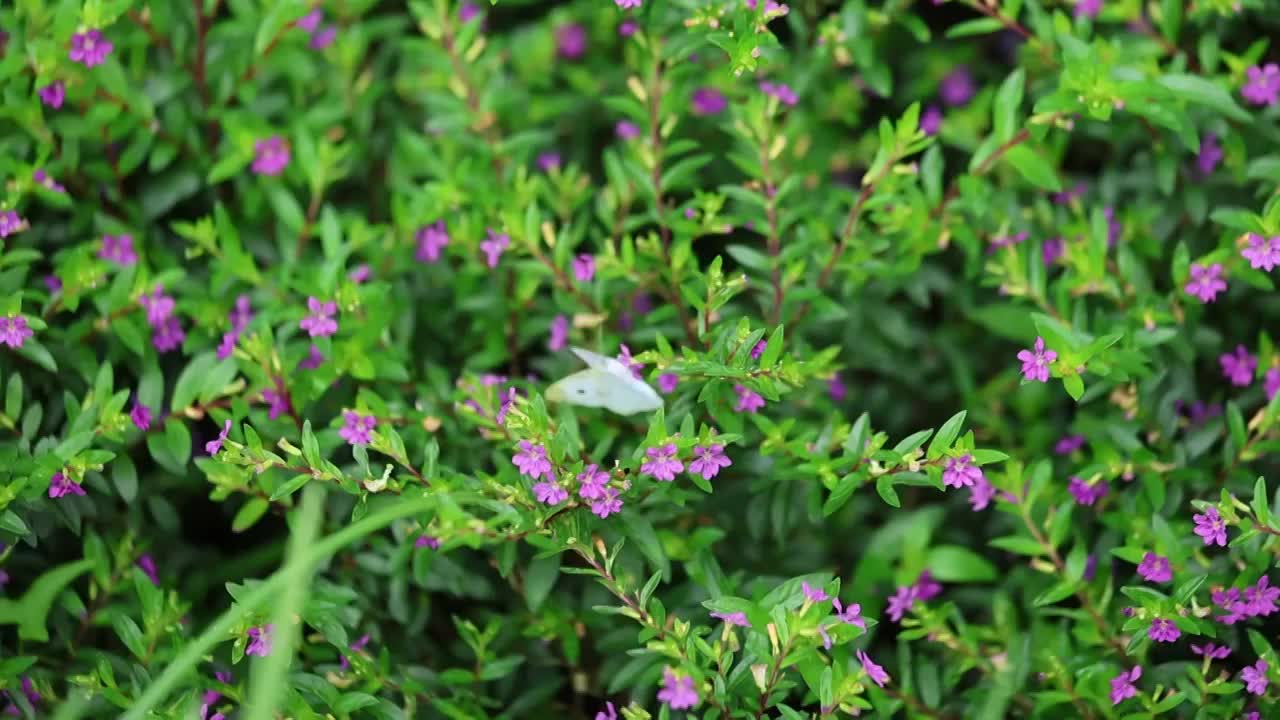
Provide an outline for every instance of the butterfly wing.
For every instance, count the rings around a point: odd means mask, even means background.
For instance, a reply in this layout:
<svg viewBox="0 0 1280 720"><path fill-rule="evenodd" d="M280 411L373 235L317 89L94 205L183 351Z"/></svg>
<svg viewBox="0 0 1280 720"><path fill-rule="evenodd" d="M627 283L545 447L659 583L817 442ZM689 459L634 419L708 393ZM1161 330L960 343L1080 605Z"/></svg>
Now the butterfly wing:
<svg viewBox="0 0 1280 720"><path fill-rule="evenodd" d="M588 368L568 376L550 386L544 395L548 400L586 407L602 407L619 414L626 415L656 410L664 405L661 397L644 381L636 378L627 367L617 360L580 348L573 347L569 349L587 364Z"/></svg>
<svg viewBox="0 0 1280 720"><path fill-rule="evenodd" d="M642 380L637 379L628 372L624 378L616 378L615 383L610 389L608 396L609 403L605 407L618 414L625 415L655 411L663 406L663 400L652 387Z"/></svg>
<svg viewBox="0 0 1280 720"><path fill-rule="evenodd" d="M631 376L629 369L619 361L581 348L571 347L570 350L592 369L605 371L617 375Z"/></svg>
<svg viewBox="0 0 1280 720"><path fill-rule="evenodd" d="M544 394L548 401L588 407L608 407L611 392L617 392L611 389L617 384L617 378L606 370L594 368L589 368L572 374L552 384Z"/></svg>

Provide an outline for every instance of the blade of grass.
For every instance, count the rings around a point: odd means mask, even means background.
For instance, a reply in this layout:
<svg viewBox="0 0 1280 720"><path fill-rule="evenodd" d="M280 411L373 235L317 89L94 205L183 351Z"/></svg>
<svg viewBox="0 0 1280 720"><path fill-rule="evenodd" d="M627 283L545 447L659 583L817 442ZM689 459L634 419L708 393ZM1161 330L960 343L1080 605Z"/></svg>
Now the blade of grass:
<svg viewBox="0 0 1280 720"><path fill-rule="evenodd" d="M283 589L289 569L288 564L245 595L241 603L223 613L198 636L191 640L139 698L134 706L122 716L120 720L141 720L165 699L217 644L226 640L228 635L244 616L264 605ZM298 561L304 563L316 563L328 557L347 545L388 525L398 519L428 511L434 507L436 499L430 495L417 498L402 499L395 504L379 510L315 543Z"/></svg>
<svg viewBox="0 0 1280 720"><path fill-rule="evenodd" d="M321 483L311 483L305 489L286 549L284 587L276 602L273 617L272 650L264 657L256 658L252 666L249 690L245 705L247 709L245 720L272 720L288 685L286 676L300 635L300 615L307 601L315 569L320 558L306 558L306 551L315 541L321 530L324 488Z"/></svg>

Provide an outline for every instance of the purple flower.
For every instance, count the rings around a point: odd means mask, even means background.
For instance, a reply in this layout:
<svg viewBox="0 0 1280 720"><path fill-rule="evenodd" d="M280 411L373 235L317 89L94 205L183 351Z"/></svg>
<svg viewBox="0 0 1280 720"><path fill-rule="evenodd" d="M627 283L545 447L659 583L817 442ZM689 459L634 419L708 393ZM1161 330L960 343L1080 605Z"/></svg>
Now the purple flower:
<svg viewBox="0 0 1280 720"><path fill-rule="evenodd" d="M1054 448L1055 454L1062 455L1068 455L1083 447L1087 438L1083 435L1067 435L1060 439L1056 444Z"/></svg>
<svg viewBox="0 0 1280 720"><path fill-rule="evenodd" d="M222 448L223 442L227 440L227 437L232 425L232 421L228 419L224 421L223 427L216 440L208 441L205 446L206 453L211 456L216 455Z"/></svg>
<svg viewBox="0 0 1280 720"><path fill-rule="evenodd" d="M1147 551L1143 557L1137 568L1137 572L1146 580L1151 582L1162 583L1171 581L1173 577L1170 562L1168 558Z"/></svg>
<svg viewBox="0 0 1280 720"><path fill-rule="evenodd" d="M371 637L369 634L365 634L354 643L350 645L349 649L354 652L359 652L363 650L370 641ZM347 657L345 654L341 657L340 668L344 670L349 667L349 662Z"/></svg>
<svg viewBox="0 0 1280 720"><path fill-rule="evenodd" d="M990 502L996 495L996 488L983 476L971 486L969 500L973 511L976 512L984 510L989 506Z"/></svg>
<svg viewBox="0 0 1280 720"><path fill-rule="evenodd" d="M1022 362L1021 372L1025 379L1029 381L1047 382L1050 375L1049 364L1053 363L1058 357L1056 351L1045 348L1045 343L1043 337L1037 337L1032 350L1020 350L1016 358Z"/></svg>
<svg viewBox="0 0 1280 720"><path fill-rule="evenodd" d="M988 248L988 253L993 252L997 249L1003 247L1011 247L1025 241L1029 235L1029 231L1022 231L1010 236L993 237Z"/></svg>
<svg viewBox="0 0 1280 720"><path fill-rule="evenodd" d="M439 260L443 249L450 241L444 221L440 220L433 224L424 226L417 231L415 238L417 242L416 259L421 262L433 263Z"/></svg>
<svg viewBox="0 0 1280 720"><path fill-rule="evenodd" d="M699 474L708 481L718 475L720 469L729 467L733 462L724 454L724 445L711 445L705 446L697 445L693 449L694 460L689 463L688 469L691 474Z"/></svg>
<svg viewBox="0 0 1280 720"><path fill-rule="evenodd" d="M314 50L323 50L330 46L336 38L337 27L330 25L315 33L311 37L309 43L309 47Z"/></svg>
<svg viewBox="0 0 1280 720"><path fill-rule="evenodd" d="M978 481L984 479L983 471L977 466L972 464L973 458L970 453L959 457L948 457L942 475L944 487L953 487L972 486Z"/></svg>
<svg viewBox="0 0 1280 720"><path fill-rule="evenodd" d="M129 234L123 234L119 237L112 237L105 233L102 237L102 247L97 253L100 259L109 261L118 265L131 265L138 262L138 252L133 249L133 236Z"/></svg>
<svg viewBox="0 0 1280 720"><path fill-rule="evenodd" d="M798 102L798 97L792 88L788 85L784 83L775 83L767 81L761 81L758 86L763 93L768 96L777 99L782 103L789 106L795 106Z"/></svg>
<svg viewBox="0 0 1280 720"><path fill-rule="evenodd" d="M52 274L50 275L46 275L43 279L46 286L50 293L56 293L62 290L63 284L60 278Z"/></svg>
<svg viewBox="0 0 1280 720"><path fill-rule="evenodd" d="M426 547L437 551L441 545L441 541L436 537L424 534L419 536L415 541L415 548L421 548Z"/></svg>
<svg viewBox="0 0 1280 720"><path fill-rule="evenodd" d="M338 323L333 317L337 311L336 303L332 301L321 302L317 297L309 296L307 306L310 314L304 317L299 323L300 328L307 331L311 337L335 335L338 329Z"/></svg>
<svg viewBox="0 0 1280 720"><path fill-rule="evenodd" d="M735 384L734 391L739 396L734 408L736 412L741 412L754 413L765 406L765 401L762 396L740 384Z"/></svg>
<svg viewBox="0 0 1280 720"><path fill-rule="evenodd" d="M1255 695L1263 695L1266 691L1269 681L1267 675L1269 665L1265 659L1259 658L1254 665L1246 667L1240 672L1240 679L1245 682L1247 691Z"/></svg>
<svg viewBox="0 0 1280 720"><path fill-rule="evenodd" d="M767 341L761 340L753 347L750 353L750 358L753 360L759 360L767 348Z"/></svg>
<svg viewBox="0 0 1280 720"><path fill-rule="evenodd" d="M481 15L480 7L475 3L468 0L460 6L458 13L459 20L464 23L467 23Z"/></svg>
<svg viewBox="0 0 1280 720"><path fill-rule="evenodd" d="M639 137L640 133L640 128L635 124L626 120L620 120L615 127L615 133L617 137L623 140L633 140Z"/></svg>
<svg viewBox="0 0 1280 720"><path fill-rule="evenodd" d="M1123 671L1111 680L1110 698L1113 705L1118 705L1126 699L1134 697L1137 693L1137 689L1133 684L1141 677L1142 671L1141 666L1136 666L1128 671Z"/></svg>
<svg viewBox="0 0 1280 720"><path fill-rule="evenodd" d="M866 630L865 620L861 616L861 606L857 603L852 603L844 608L838 598L832 598L832 602L837 618L844 623L856 626Z"/></svg>
<svg viewBox="0 0 1280 720"><path fill-rule="evenodd" d="M1203 647L1193 644L1189 645L1191 650L1194 654L1200 655L1210 660L1219 659L1224 659L1230 655L1232 651L1231 648L1224 646L1216 646L1213 642L1209 642Z"/></svg>
<svg viewBox="0 0 1280 720"><path fill-rule="evenodd" d="M71 39L71 49L68 55L72 61L78 62L89 68L102 64L113 49L113 44L104 38L101 32L97 29L91 29L87 31L74 34Z"/></svg>
<svg viewBox="0 0 1280 720"><path fill-rule="evenodd" d="M42 169L37 169L33 171L32 178L34 182L46 188L51 191L59 193L66 193L66 188L57 182Z"/></svg>
<svg viewBox="0 0 1280 720"><path fill-rule="evenodd" d="M532 488L535 496L538 501L548 505L555 505L565 501L569 496L568 492L552 479L548 479L537 483Z"/></svg>
<svg viewBox="0 0 1280 720"><path fill-rule="evenodd" d="M159 586L160 582L158 576L158 569L153 557L149 554L143 554L135 563L147 576L153 585Z"/></svg>
<svg viewBox="0 0 1280 720"><path fill-rule="evenodd" d="M837 373L828 380L828 393L832 400L836 402L841 402L847 398L847 389L840 375Z"/></svg>
<svg viewBox="0 0 1280 720"><path fill-rule="evenodd" d="M714 115L723 111L727 106L727 101L725 97L719 90L709 87L699 87L691 96L691 107L694 114L700 116Z"/></svg>
<svg viewBox="0 0 1280 720"><path fill-rule="evenodd" d="M709 615L714 618L722 620L727 625L731 626L750 627L750 622L744 612L724 613L713 612Z"/></svg>
<svg viewBox="0 0 1280 720"><path fill-rule="evenodd" d="M1047 267L1052 265L1058 261L1064 253L1065 247L1064 240L1060 237L1055 237L1044 241L1042 248L1042 257L1044 265Z"/></svg>
<svg viewBox="0 0 1280 720"><path fill-rule="evenodd" d="M1238 345L1234 352L1221 355L1219 359L1224 377L1230 380L1233 385L1245 387L1251 384L1257 367L1257 358L1249 354L1244 345Z"/></svg>
<svg viewBox="0 0 1280 720"><path fill-rule="evenodd" d="M656 696L659 700L674 710L679 710L693 708L699 703L699 697L695 689L693 678L688 676L678 677L669 669L664 670L663 687ZM638 7L639 0L615 0L621 5L625 2L635 2Z"/></svg>
<svg viewBox="0 0 1280 720"><path fill-rule="evenodd" d="M216 352L216 356L219 360L223 360L231 356L234 350L235 345L238 340L239 333L234 330L224 334Z"/></svg>
<svg viewBox="0 0 1280 720"><path fill-rule="evenodd" d="M595 720L618 720L618 716L616 712L616 708L612 702L606 702L606 710L598 711L594 719Z"/></svg>
<svg viewBox="0 0 1280 720"><path fill-rule="evenodd" d="M519 451L514 455L512 461L517 467L521 474L536 480L542 477L554 480L554 475L552 466L547 456L547 450L543 445L531 443L525 439L519 442Z"/></svg>
<svg viewBox="0 0 1280 720"><path fill-rule="evenodd" d="M1273 367L1268 369L1264 377L1264 389L1268 402L1272 400L1280 390L1280 367Z"/></svg>
<svg viewBox="0 0 1280 720"><path fill-rule="evenodd" d="M622 22L619 26L618 31L620 36L625 37L632 37L638 30L638 24L634 21L629 19Z"/></svg>
<svg viewBox="0 0 1280 720"><path fill-rule="evenodd" d="M134 425L140 430L145 431L149 430L152 420L152 410L147 406L142 404L135 399L134 405L130 412L130 418Z"/></svg>
<svg viewBox="0 0 1280 720"><path fill-rule="evenodd" d="M84 496L87 494L83 487L64 475L62 472L57 472L52 476L48 490L48 496L51 498L60 498L70 494Z"/></svg>
<svg viewBox="0 0 1280 720"><path fill-rule="evenodd" d="M1157 618L1153 620L1149 630L1148 635L1153 641L1167 643L1174 642L1181 636L1181 632L1172 620Z"/></svg>
<svg viewBox="0 0 1280 720"><path fill-rule="evenodd" d="M310 12L295 22L295 26L309 33L315 32L323 18L323 13L321 9L317 8L313 8Z"/></svg>
<svg viewBox="0 0 1280 720"><path fill-rule="evenodd" d="M274 624L267 624L269 625L252 627L247 631L250 641L245 650L245 655L265 657L270 654L272 647L272 636L274 629Z"/></svg>
<svg viewBox="0 0 1280 720"><path fill-rule="evenodd" d="M6 317L0 317L0 343L14 349L21 348L27 340L34 335L34 331L29 327L26 317L21 315L10 315Z"/></svg>
<svg viewBox="0 0 1280 720"><path fill-rule="evenodd" d="M961 66L948 73L941 81L939 85L939 95L943 103L953 107L965 105L971 100L976 91L973 78L967 67Z"/></svg>
<svg viewBox="0 0 1280 720"><path fill-rule="evenodd" d="M543 172L550 173L560 168L562 163L562 159L559 153L555 152L546 152L539 154L537 160L537 165Z"/></svg>
<svg viewBox="0 0 1280 720"><path fill-rule="evenodd" d="M510 409L514 404L517 394L517 389L514 387L508 387L505 393L500 400L500 406L495 418L497 423L501 425L505 423L505 419Z"/></svg>
<svg viewBox="0 0 1280 720"><path fill-rule="evenodd" d="M817 631L822 639L824 649L830 650L833 644L832 639L826 630L825 626L819 624Z"/></svg>
<svg viewBox="0 0 1280 720"><path fill-rule="evenodd" d="M603 495L591 503L591 512L603 520L613 514L620 512L623 504L616 489L607 486L603 491Z"/></svg>
<svg viewBox="0 0 1280 720"><path fill-rule="evenodd" d="M1219 589L1211 590L1211 599L1214 604L1228 611L1227 615L1214 618L1223 624L1230 625L1250 617L1247 604L1241 601L1240 589L1230 588L1225 590Z"/></svg>
<svg viewBox="0 0 1280 720"><path fill-rule="evenodd" d="M638 8L642 5L642 0L615 0L615 4L621 9L633 9Z"/></svg>
<svg viewBox="0 0 1280 720"><path fill-rule="evenodd" d="M821 602L830 598L821 586L815 588L805 581L802 581L802 592L806 600L810 602Z"/></svg>
<svg viewBox="0 0 1280 720"><path fill-rule="evenodd" d="M601 498L605 495L605 491L609 478L609 474L601 469L595 463L586 466L576 479L580 482L579 494L583 499L592 500Z"/></svg>
<svg viewBox="0 0 1280 720"><path fill-rule="evenodd" d="M489 268L496 268L499 262L501 256L510 244L510 237L504 233L497 233L491 229L487 229L487 239L480 243L480 248L486 259L486 263Z"/></svg>
<svg viewBox="0 0 1280 720"><path fill-rule="evenodd" d="M664 446L646 449L647 461L641 465L640 472L651 476L656 480L669 482L674 480L675 474L684 470L684 465L676 456L678 447L673 443L669 443Z"/></svg>
<svg viewBox="0 0 1280 720"><path fill-rule="evenodd" d="M1082 577L1087 581L1092 581L1095 577L1098 561L1097 556L1091 553L1086 558L1085 568Z"/></svg>
<svg viewBox="0 0 1280 720"><path fill-rule="evenodd" d="M942 593L942 585L934 580L930 571L924 570L918 577L914 585L917 599L922 602L926 602Z"/></svg>
<svg viewBox="0 0 1280 720"><path fill-rule="evenodd" d="M371 433L377 425L377 418L372 415L363 415L346 409L343 413L344 425L339 431L339 435L351 445L368 445L372 440Z"/></svg>
<svg viewBox="0 0 1280 720"><path fill-rule="evenodd" d="M348 274L348 277L353 283L360 284L368 280L371 274L371 269L368 263L364 263L359 265Z"/></svg>
<svg viewBox="0 0 1280 720"><path fill-rule="evenodd" d="M1249 233L1246 237L1248 246L1241 250L1241 255L1250 262L1251 268L1264 270L1268 272L1280 264L1280 234L1269 239L1254 233Z"/></svg>
<svg viewBox="0 0 1280 720"><path fill-rule="evenodd" d="M274 378L273 382L276 387L264 389L262 393L262 399L269 404L269 419L273 420L282 415L292 415L292 410L290 402L290 398L281 378Z"/></svg>
<svg viewBox="0 0 1280 720"><path fill-rule="evenodd" d="M551 324L547 346L549 350L554 351L562 350L567 344L569 325L568 317L562 314L556 315Z"/></svg>
<svg viewBox="0 0 1280 720"><path fill-rule="evenodd" d="M940 109L935 105L928 105L919 119L919 129L929 136L934 136L940 131L943 119L943 115Z"/></svg>
<svg viewBox="0 0 1280 720"><path fill-rule="evenodd" d="M669 394L675 391L679 383L679 376L673 373L661 373L657 379L658 384L660 391L664 394ZM1277 369L1277 385L1280 385L1280 369Z"/></svg>
<svg viewBox="0 0 1280 720"><path fill-rule="evenodd" d="M1227 283L1222 279L1223 265L1216 263L1210 266L1206 266L1202 264L1195 264L1191 266L1190 271L1191 279L1184 288L1186 292L1198 298L1203 304L1214 301L1218 293L1227 289Z"/></svg>
<svg viewBox="0 0 1280 720"><path fill-rule="evenodd" d="M54 81L48 85L39 88L37 92L43 104L54 109L60 109L64 103L66 94L64 82L60 81Z"/></svg>
<svg viewBox="0 0 1280 720"><path fill-rule="evenodd" d="M26 221L19 216L16 211L10 210L0 211L0 238L8 237L10 235L25 230L27 226Z"/></svg>
<svg viewBox="0 0 1280 720"><path fill-rule="evenodd" d="M586 32L582 25L575 23L571 23L555 29L555 41L558 54L565 59L574 60L579 58L586 52L587 38Z"/></svg>
<svg viewBox="0 0 1280 720"><path fill-rule="evenodd" d="M324 361L324 357L319 348L315 345L311 345L307 356L300 361L298 367L301 369L314 369L319 367Z"/></svg>
<svg viewBox="0 0 1280 720"><path fill-rule="evenodd" d="M251 168L256 174L275 176L280 174L288 164L290 160L290 149L281 136L272 136L263 140L256 141L254 146L255 156Z"/></svg>
<svg viewBox="0 0 1280 720"><path fill-rule="evenodd" d="M1088 17L1093 18L1097 16L1101 8L1102 0L1076 0L1074 16L1078 18L1083 17Z"/></svg>
<svg viewBox="0 0 1280 720"><path fill-rule="evenodd" d="M1280 101L1280 66L1275 63L1269 63L1265 66L1259 65L1248 68L1246 72L1247 80L1241 91L1242 96L1250 103L1256 105L1273 105Z"/></svg>
<svg viewBox="0 0 1280 720"><path fill-rule="evenodd" d="M577 255L572 262L573 271L576 279L582 282L588 282L592 280L596 271L596 265L594 257L586 253Z"/></svg>
<svg viewBox="0 0 1280 720"><path fill-rule="evenodd" d="M139 304L145 309L147 321L153 328L157 328L172 317L176 304L173 298L163 293L163 285L157 284L151 294L144 294L139 297Z"/></svg>
<svg viewBox="0 0 1280 720"><path fill-rule="evenodd" d="M1203 539L1205 545L1216 544L1224 548L1227 544L1226 524L1215 505L1206 507L1204 514L1193 514L1193 520L1196 526L1194 532Z"/></svg>
<svg viewBox="0 0 1280 720"><path fill-rule="evenodd" d="M889 598L886 611L890 619L895 622L899 622L906 612L910 610L918 599L918 591L914 585L898 587L893 595Z"/></svg>
<svg viewBox="0 0 1280 720"><path fill-rule="evenodd" d="M884 687L886 683L890 681L890 677L883 667L875 663L864 650L858 650L856 654L867 676L879 686Z"/></svg>
<svg viewBox="0 0 1280 720"><path fill-rule="evenodd" d="M1109 485L1105 480L1101 480L1091 485L1080 478L1072 476L1070 480L1068 489L1079 505L1092 506L1109 492Z"/></svg>
<svg viewBox="0 0 1280 720"><path fill-rule="evenodd" d="M160 324L153 327L152 342L154 347L161 353L167 353L181 346L186 337L180 321L177 317L170 316Z"/></svg>
<svg viewBox="0 0 1280 720"><path fill-rule="evenodd" d="M766 0L764 13L766 20L787 15L789 12L789 6L776 2L776 0ZM758 4L757 0L745 0L745 3L750 9L755 10Z"/></svg>
<svg viewBox="0 0 1280 720"><path fill-rule="evenodd" d="M251 306L251 298L247 295L242 294L237 297L234 308L230 311L228 317L232 328L237 331L243 331L251 321L253 317Z"/></svg>
<svg viewBox="0 0 1280 720"><path fill-rule="evenodd" d="M1264 575L1257 582L1254 587L1244 588L1244 603L1246 612L1250 617L1267 616L1277 611L1276 603L1280 598L1280 587L1269 587L1269 578Z"/></svg>
<svg viewBox="0 0 1280 720"><path fill-rule="evenodd" d="M642 378L642 372L643 364L635 361L629 348L626 344L619 344L620 351L616 359L630 370L633 376L638 379Z"/></svg>
<svg viewBox="0 0 1280 720"><path fill-rule="evenodd" d="M1201 141L1201 147L1196 159L1197 166L1202 175L1206 176L1212 174L1223 158L1223 152L1214 133L1207 133Z"/></svg>

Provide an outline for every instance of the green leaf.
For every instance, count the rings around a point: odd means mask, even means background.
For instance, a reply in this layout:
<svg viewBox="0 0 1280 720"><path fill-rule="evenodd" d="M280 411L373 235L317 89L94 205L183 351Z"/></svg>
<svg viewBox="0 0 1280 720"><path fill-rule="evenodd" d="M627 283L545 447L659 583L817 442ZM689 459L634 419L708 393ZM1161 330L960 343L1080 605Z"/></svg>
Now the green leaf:
<svg viewBox="0 0 1280 720"><path fill-rule="evenodd" d="M235 515L232 522L232 530L237 533L245 531L257 523L269 508L271 503L266 499L259 497L253 497L246 502Z"/></svg>
<svg viewBox="0 0 1280 720"><path fill-rule="evenodd" d="M1078 588L1082 586L1082 581L1078 580L1074 582L1062 581L1037 596L1033 601L1034 607L1042 607L1055 604L1075 593Z"/></svg>
<svg viewBox="0 0 1280 720"><path fill-rule="evenodd" d="M894 487L892 476L886 476L877 477L876 484L876 489L881 498L889 505L895 508L899 508L902 505Z"/></svg>
<svg viewBox="0 0 1280 720"><path fill-rule="evenodd" d="M623 512L622 516L623 522L628 538L636 543L642 553L656 569L662 572L664 582L670 582L671 566L670 561L660 542L652 525L646 517L636 512Z"/></svg>
<svg viewBox="0 0 1280 720"><path fill-rule="evenodd" d="M997 32L1003 29L1002 23L996 18L981 17L959 23L950 27L946 33L946 38L966 37Z"/></svg>
<svg viewBox="0 0 1280 720"><path fill-rule="evenodd" d="M27 534L30 530L21 517L16 514L13 510L6 509L0 516L0 530L1 530L21 536Z"/></svg>
<svg viewBox="0 0 1280 720"><path fill-rule="evenodd" d="M64 588L92 567L92 561L87 558L73 563L64 564L42 574L17 602L0 598L0 625L18 624L19 639L39 642L48 642L49 638L46 626L47 617L55 600Z"/></svg>
<svg viewBox="0 0 1280 720"><path fill-rule="evenodd" d="M1061 183L1054 169L1041 155L1023 144L1009 149L1003 157L1028 181L1043 189L1056 192L1061 191Z"/></svg>
<svg viewBox="0 0 1280 720"><path fill-rule="evenodd" d="M181 372L174 387L170 407L173 412L178 413L190 406L206 383L211 371L218 362L215 352L209 351L196 356Z"/></svg>
<svg viewBox="0 0 1280 720"><path fill-rule="evenodd" d="M759 363L759 367L766 369L772 368L776 363L782 352L784 345L784 326L778 325L768 338L766 348L761 357Z"/></svg>
<svg viewBox="0 0 1280 720"><path fill-rule="evenodd" d="M995 97L993 108L993 132L996 138L1002 143L1010 141L1014 135L1021 103L1024 95L1025 77L1025 71L1020 68L1009 75L1001 85Z"/></svg>
<svg viewBox="0 0 1280 720"><path fill-rule="evenodd" d="M948 419L938 431L930 443L926 453L927 459L934 460L942 456L950 447L959 434L966 416L967 412L962 410Z"/></svg>
<svg viewBox="0 0 1280 720"><path fill-rule="evenodd" d="M1080 375L1070 375L1062 378L1063 384L1066 391L1075 401L1079 401L1084 392L1084 384Z"/></svg>
<svg viewBox="0 0 1280 720"><path fill-rule="evenodd" d="M993 564L980 555L966 548L958 546L941 546L931 549L928 556L927 565L931 573L941 582L983 582L993 580L997 577L997 571Z"/></svg>
<svg viewBox="0 0 1280 720"><path fill-rule="evenodd" d="M526 574L524 588L526 601L531 611L537 612L545 601L553 588L560 573L561 559L560 553L533 560Z"/></svg>
<svg viewBox="0 0 1280 720"><path fill-rule="evenodd" d="M1170 74L1159 78L1158 82L1182 100L1207 107L1217 111L1234 120L1246 123L1253 122L1250 114L1238 105L1227 90L1216 83L1199 75L1181 74Z"/></svg>

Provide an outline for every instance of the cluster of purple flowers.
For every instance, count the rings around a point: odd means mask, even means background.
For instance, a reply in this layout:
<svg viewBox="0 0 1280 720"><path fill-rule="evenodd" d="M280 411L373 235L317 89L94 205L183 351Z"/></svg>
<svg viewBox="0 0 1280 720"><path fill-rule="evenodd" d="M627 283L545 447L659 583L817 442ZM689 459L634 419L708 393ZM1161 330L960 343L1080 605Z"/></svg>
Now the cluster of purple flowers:
<svg viewBox="0 0 1280 720"><path fill-rule="evenodd" d="M895 622L900 622L903 616L914 607L917 602L926 602L940 594L942 590L941 584L934 580L930 572L926 570L917 579L912 585L898 587L896 591L888 600L887 613L890 619Z"/></svg>
<svg viewBox="0 0 1280 720"><path fill-rule="evenodd" d="M986 509L996 494L996 489L988 480L980 467L975 464L971 453L956 457L948 457L945 462L942 478L944 487L970 487L970 502L974 512Z"/></svg>
<svg viewBox="0 0 1280 720"><path fill-rule="evenodd" d="M27 340L34 335L34 331L30 328L26 317L19 315L10 315L8 316L0 316L0 344L16 349L21 348Z"/></svg>
<svg viewBox="0 0 1280 720"><path fill-rule="evenodd" d="M1254 585L1241 590L1237 588L1220 589L1212 591L1211 597L1214 604L1226 611L1225 615L1216 616L1217 620L1226 625L1232 625L1243 620L1256 617L1266 617L1278 611L1276 604L1280 597L1280 587L1271 587L1267 576L1263 575Z"/></svg>
<svg viewBox="0 0 1280 720"><path fill-rule="evenodd" d="M673 442L658 447L648 448L645 452L646 461L641 465L640 472L650 476L659 481L670 482L674 480L677 473L684 471L685 465L677 456L678 452L677 447ZM696 445L693 449L694 458L688 465L689 474L699 475L708 481L717 476L721 469L728 467L733 463L724 453L725 446L717 444Z"/></svg>
<svg viewBox="0 0 1280 720"><path fill-rule="evenodd" d="M315 50L322 50L330 46L336 37L337 31L336 26L329 25L319 28L324 16L322 10L315 8L294 24L299 28L310 34L309 46Z"/></svg>
<svg viewBox="0 0 1280 720"><path fill-rule="evenodd" d="M165 294L162 285L157 284L151 294L144 293L139 299L139 303L146 312L146 319L152 330L152 344L159 352L166 353L179 347L186 340L185 332L178 317L174 313L177 304L172 297Z"/></svg>

